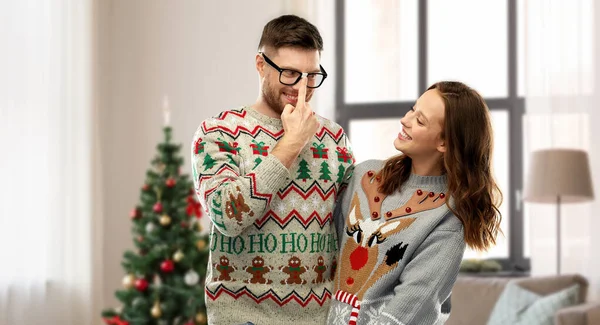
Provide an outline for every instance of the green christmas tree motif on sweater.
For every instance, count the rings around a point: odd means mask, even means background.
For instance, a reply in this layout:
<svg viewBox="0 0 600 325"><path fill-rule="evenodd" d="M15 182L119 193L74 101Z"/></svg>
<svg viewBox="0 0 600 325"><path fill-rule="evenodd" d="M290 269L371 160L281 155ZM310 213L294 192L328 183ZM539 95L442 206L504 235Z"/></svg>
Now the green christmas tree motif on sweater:
<svg viewBox="0 0 600 325"><path fill-rule="evenodd" d="M302 179L303 182L306 182L307 179L312 179L312 177L310 175L310 169L308 168L308 164L305 160L303 158L299 164L300 167L298 171L298 177L295 179Z"/></svg>
<svg viewBox="0 0 600 325"><path fill-rule="evenodd" d="M255 164L253 168L254 169L255 169L259 166L262 161L263 160L259 157L258 157L254 160Z"/></svg>
<svg viewBox="0 0 600 325"><path fill-rule="evenodd" d="M211 169L216 165L217 161L210 156L209 154L206 154L203 163L203 168L204 166L206 171L207 170Z"/></svg>
<svg viewBox="0 0 600 325"><path fill-rule="evenodd" d="M339 170L338 170L336 182L339 184L341 184L342 183L344 178L345 170L344 166L341 163L339 166Z"/></svg>
<svg viewBox="0 0 600 325"><path fill-rule="evenodd" d="M332 180L330 176L331 172L329 169L329 165L328 165L327 161L323 161L321 165L320 174L321 172L319 179L326 181L324 182L330 181Z"/></svg>

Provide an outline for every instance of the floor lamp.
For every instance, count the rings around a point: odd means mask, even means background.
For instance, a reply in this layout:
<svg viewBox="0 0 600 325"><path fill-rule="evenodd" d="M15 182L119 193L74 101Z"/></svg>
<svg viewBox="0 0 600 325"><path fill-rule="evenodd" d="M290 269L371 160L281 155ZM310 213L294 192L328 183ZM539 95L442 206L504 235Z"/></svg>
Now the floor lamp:
<svg viewBox="0 0 600 325"><path fill-rule="evenodd" d="M556 204L557 240L557 274L560 274L561 254L561 224L560 207L562 203L575 203L593 200L594 196L589 164L588 155L585 151L572 149L548 149L533 152L527 180L525 186L524 201L536 203L552 203Z"/></svg>

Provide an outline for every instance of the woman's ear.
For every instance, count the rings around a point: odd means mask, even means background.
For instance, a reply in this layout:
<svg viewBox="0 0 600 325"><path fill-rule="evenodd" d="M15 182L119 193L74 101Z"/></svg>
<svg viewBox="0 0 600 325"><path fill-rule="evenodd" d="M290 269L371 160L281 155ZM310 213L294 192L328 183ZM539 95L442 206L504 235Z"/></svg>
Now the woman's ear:
<svg viewBox="0 0 600 325"><path fill-rule="evenodd" d="M446 148L445 141L441 139L438 142L437 149L439 152L444 153L446 152Z"/></svg>

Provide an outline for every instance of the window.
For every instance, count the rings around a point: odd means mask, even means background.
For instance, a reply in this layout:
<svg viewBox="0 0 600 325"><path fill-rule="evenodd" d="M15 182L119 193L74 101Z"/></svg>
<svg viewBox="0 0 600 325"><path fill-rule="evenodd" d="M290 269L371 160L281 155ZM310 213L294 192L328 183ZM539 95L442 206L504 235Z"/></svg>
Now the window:
<svg viewBox="0 0 600 325"><path fill-rule="evenodd" d="M356 0L348 1L336 0L336 51L338 75L336 79L336 119L349 133L357 162L373 158L384 159L396 153L392 143L398 131L400 118L410 109L417 97L436 81L446 79L460 80L474 87L484 96L491 112L495 138L494 175L505 197L500 209L503 215L502 229L505 236L499 238L497 246L483 254L467 250L465 258L475 257L496 259L508 270L529 268L529 261L524 252L524 225L520 199L522 184L523 147L522 140L522 117L524 113L523 85L522 50L517 52L523 15L517 16L522 0L499 0L491 2L474 0L457 0L450 2L443 0L384 0L380 1ZM370 134L361 138L360 134Z"/></svg>

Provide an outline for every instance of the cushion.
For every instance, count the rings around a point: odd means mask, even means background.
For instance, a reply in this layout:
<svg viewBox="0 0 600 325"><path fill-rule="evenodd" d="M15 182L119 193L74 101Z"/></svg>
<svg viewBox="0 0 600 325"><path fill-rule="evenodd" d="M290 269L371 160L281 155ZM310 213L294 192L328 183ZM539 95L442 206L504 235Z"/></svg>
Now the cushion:
<svg viewBox="0 0 600 325"><path fill-rule="evenodd" d="M487 325L503 325L507 324L522 325L552 325L554 316L557 311L566 307L575 305L579 303L579 294L580 288L578 283L560 291L544 296L532 292L523 288L515 283L509 283L505 288L497 302L488 321Z"/></svg>

